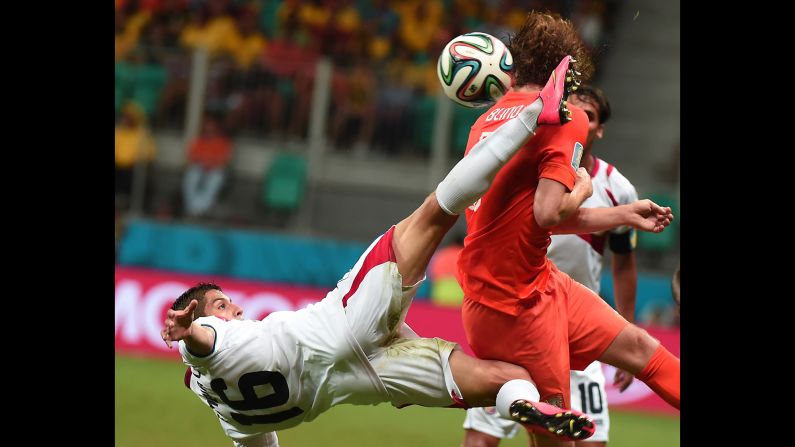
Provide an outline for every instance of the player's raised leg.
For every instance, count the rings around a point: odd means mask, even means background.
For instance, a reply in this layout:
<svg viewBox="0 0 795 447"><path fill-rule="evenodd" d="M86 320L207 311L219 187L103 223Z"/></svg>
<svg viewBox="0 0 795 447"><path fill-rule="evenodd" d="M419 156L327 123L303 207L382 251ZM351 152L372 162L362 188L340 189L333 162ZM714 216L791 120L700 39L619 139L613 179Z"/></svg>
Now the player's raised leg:
<svg viewBox="0 0 795 447"><path fill-rule="evenodd" d="M445 234L456 220L457 216L486 192L497 173L524 145L533 135L538 125L557 125L569 121L570 113L567 107L566 99L579 82L574 69L569 67L575 62L567 55L553 72L538 99L528 106L516 117L507 121L488 137L473 147L469 154L457 163L437 188L413 214L396 225L393 240L393 247L404 285L412 285L423 278L427 264Z"/></svg>

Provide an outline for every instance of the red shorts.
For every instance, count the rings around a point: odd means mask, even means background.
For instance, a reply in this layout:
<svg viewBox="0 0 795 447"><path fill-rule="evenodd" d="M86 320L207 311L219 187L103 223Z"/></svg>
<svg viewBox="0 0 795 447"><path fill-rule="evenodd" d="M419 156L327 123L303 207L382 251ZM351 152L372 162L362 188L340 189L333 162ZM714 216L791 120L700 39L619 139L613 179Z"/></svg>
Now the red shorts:
<svg viewBox="0 0 795 447"><path fill-rule="evenodd" d="M602 355L622 329L629 323L596 294L549 263L550 269L549 276L543 291L537 291L529 298L522 300L521 310L516 317L466 298L462 308L462 320L468 341L474 353L481 359L498 360L514 363L527 369L538 387L542 400L558 394L562 395L565 408L570 408L570 370L582 370Z"/></svg>

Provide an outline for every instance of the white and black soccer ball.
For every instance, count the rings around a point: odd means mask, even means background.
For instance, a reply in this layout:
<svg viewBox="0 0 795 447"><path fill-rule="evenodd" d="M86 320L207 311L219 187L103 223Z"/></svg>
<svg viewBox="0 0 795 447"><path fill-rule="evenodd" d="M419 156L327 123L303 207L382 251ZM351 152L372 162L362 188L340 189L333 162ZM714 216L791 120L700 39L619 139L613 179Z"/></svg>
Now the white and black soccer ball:
<svg viewBox="0 0 795 447"><path fill-rule="evenodd" d="M447 96L459 104L469 107L478 108L490 106L510 88L512 81L513 58L508 48L498 39L488 34L480 32L472 32L455 37L444 48L438 60L437 72L443 90Z"/></svg>

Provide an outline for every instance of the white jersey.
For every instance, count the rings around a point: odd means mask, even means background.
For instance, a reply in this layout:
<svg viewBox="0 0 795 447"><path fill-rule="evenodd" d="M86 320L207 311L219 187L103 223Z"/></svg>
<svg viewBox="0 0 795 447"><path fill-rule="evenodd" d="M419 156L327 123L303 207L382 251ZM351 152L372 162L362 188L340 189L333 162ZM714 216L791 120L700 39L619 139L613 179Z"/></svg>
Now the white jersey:
<svg viewBox="0 0 795 447"><path fill-rule="evenodd" d="M580 235L552 235L547 255L560 270L566 273L573 279L599 294L604 250L610 245L609 238L613 235L629 233L631 240L629 249L635 249L634 230L627 227L620 227L615 229L599 233ZM570 375L571 399L572 408L587 414L594 419L596 430L590 441L608 441L609 422L604 376L599 362L595 361L582 371L571 370ZM591 171L593 192L592 196L585 200L582 206L587 208L608 207L629 204L637 200L637 193L633 185L613 166L594 156L594 165Z"/></svg>
<svg viewBox="0 0 795 447"><path fill-rule="evenodd" d="M312 419L336 404L375 404L389 402L398 407L410 404L445 406L455 404L460 392L453 380L448 360L455 344L438 339L417 338L403 322L412 298L421 282L411 287L403 287L391 245L393 229L373 242L354 267L322 301L295 312L274 312L263 320L224 320L213 316L197 318L196 322L215 331L215 342L210 354L203 356L192 355L183 341L178 344L184 363L190 366L189 386L217 415L226 433L240 446L276 446L274 431L289 428Z"/></svg>
<svg viewBox="0 0 795 447"><path fill-rule="evenodd" d="M292 427L304 421L311 421L320 413L339 403L377 403L387 400L383 386L363 355L359 356L344 325L345 317L341 307L334 307L332 301L323 301L296 312L274 312L262 321L248 320L224 321L216 317L203 317L196 320L199 324L212 328L217 335L212 353L205 357L194 356L187 349L184 342L180 342L180 350L193 375L190 382L191 389L215 411L228 435L234 439L246 437L265 431L273 431ZM348 389L350 385L355 385L356 391Z"/></svg>
<svg viewBox="0 0 795 447"><path fill-rule="evenodd" d="M604 250L608 244L609 234L620 234L632 231L633 244L634 248L634 231L627 227L619 227L608 232L580 235L552 235L547 255L561 271L565 272L573 279L599 294L600 290L600 280ZM591 173L593 192L592 196L585 200L581 207L589 208L608 207L628 204L637 200L637 193L633 185L616 169L611 165L598 158L594 157L594 166Z"/></svg>

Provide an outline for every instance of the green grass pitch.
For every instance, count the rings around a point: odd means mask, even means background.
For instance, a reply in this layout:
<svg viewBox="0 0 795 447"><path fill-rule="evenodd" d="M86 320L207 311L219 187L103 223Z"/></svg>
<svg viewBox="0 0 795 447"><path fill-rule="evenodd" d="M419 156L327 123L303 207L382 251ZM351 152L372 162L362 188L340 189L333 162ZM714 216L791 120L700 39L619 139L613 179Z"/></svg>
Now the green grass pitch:
<svg viewBox="0 0 795 447"><path fill-rule="evenodd" d="M205 447L232 446L231 441L225 436L215 415L191 392L183 386L184 365L177 361L157 360L117 355L116 359L115 384L115 446L120 447ZM385 447L414 447L459 446L463 435L462 424L464 416L463 410L410 407L398 410L386 404L375 406L358 406L344 405L333 408L313 421L278 433L280 445L286 447L320 446L329 447L372 446ZM680 422L678 417L611 411L610 447L679 447ZM505 447L527 446L526 435L521 431L515 438L500 444Z"/></svg>

